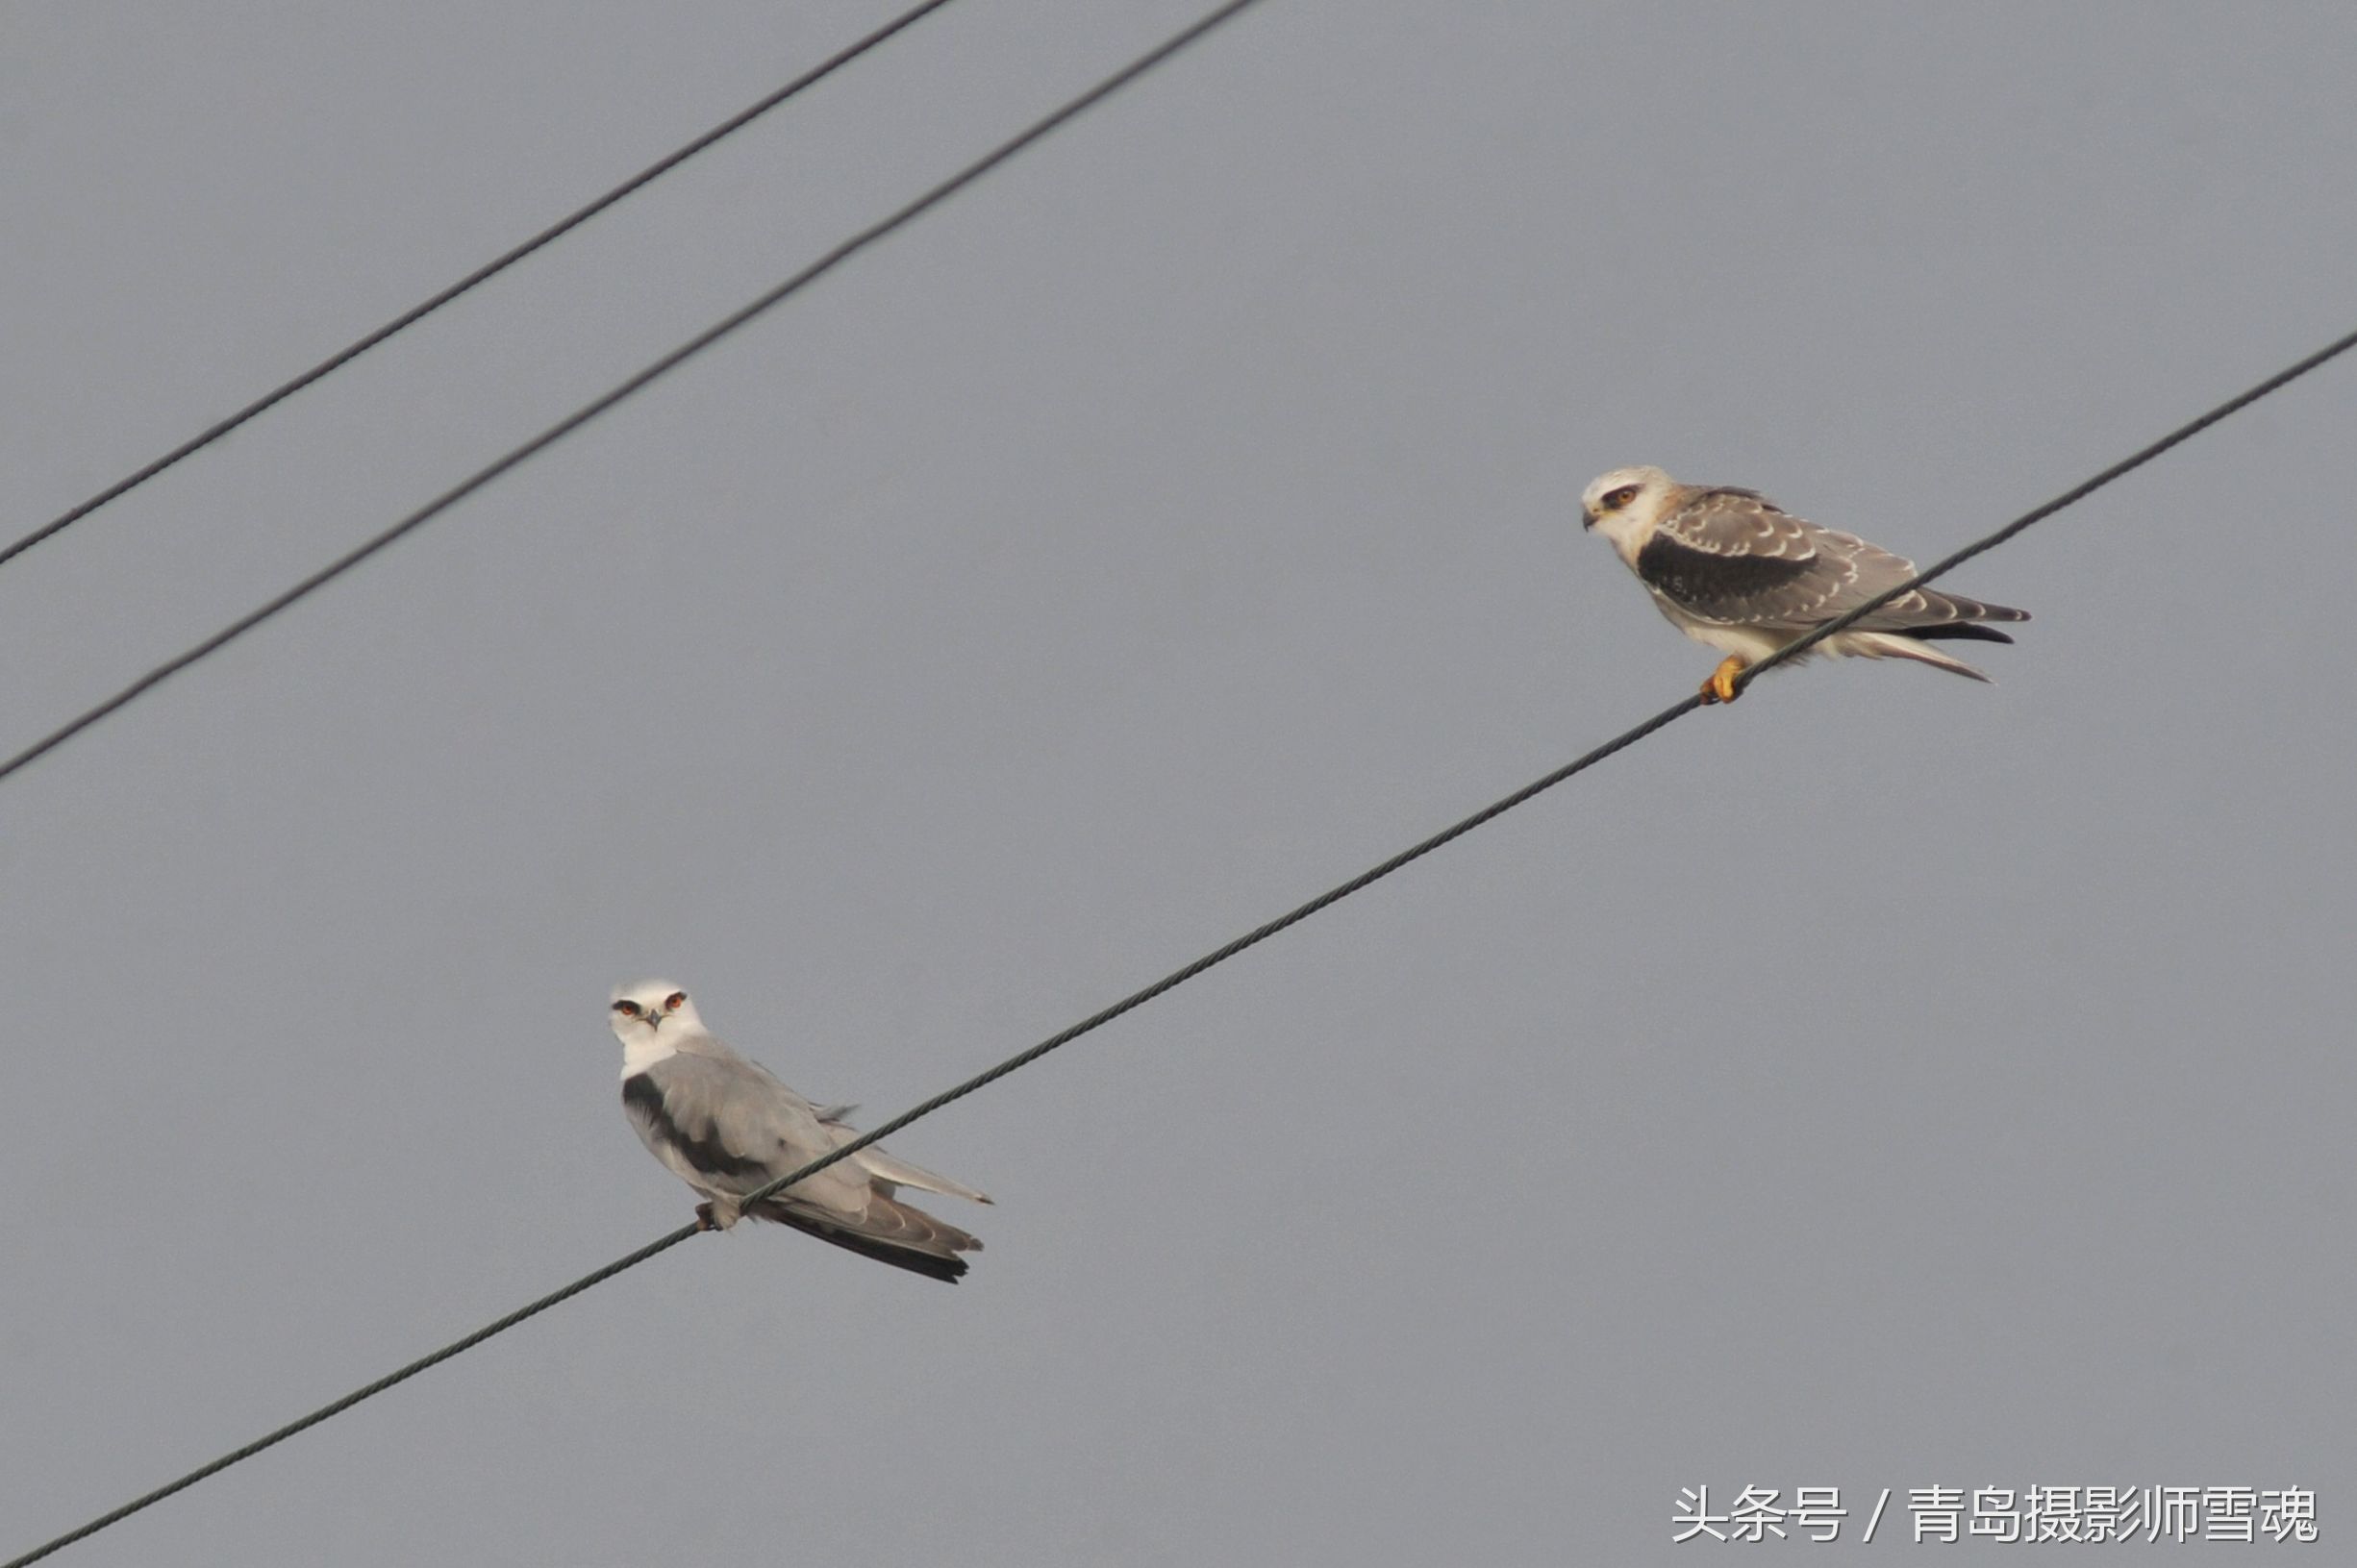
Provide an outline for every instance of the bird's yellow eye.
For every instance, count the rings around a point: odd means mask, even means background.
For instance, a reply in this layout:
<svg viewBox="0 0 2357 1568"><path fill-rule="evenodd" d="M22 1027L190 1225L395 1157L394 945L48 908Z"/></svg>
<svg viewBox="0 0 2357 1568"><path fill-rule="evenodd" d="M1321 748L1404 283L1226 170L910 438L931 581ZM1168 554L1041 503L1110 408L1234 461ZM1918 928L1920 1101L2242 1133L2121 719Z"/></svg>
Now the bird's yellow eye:
<svg viewBox="0 0 2357 1568"><path fill-rule="evenodd" d="M1620 510L1632 502L1639 494L1639 485L1625 485L1611 492L1603 499L1606 510Z"/></svg>
<svg viewBox="0 0 2357 1568"><path fill-rule="evenodd" d="M676 1011L686 1003L687 999L684 991L678 991L670 994L665 1000L664 1007L666 1011Z"/></svg>
<svg viewBox="0 0 2357 1568"><path fill-rule="evenodd" d="M626 1017L639 1017L641 1010L639 1005L633 1001L621 1000L613 1004L614 1010Z"/></svg>

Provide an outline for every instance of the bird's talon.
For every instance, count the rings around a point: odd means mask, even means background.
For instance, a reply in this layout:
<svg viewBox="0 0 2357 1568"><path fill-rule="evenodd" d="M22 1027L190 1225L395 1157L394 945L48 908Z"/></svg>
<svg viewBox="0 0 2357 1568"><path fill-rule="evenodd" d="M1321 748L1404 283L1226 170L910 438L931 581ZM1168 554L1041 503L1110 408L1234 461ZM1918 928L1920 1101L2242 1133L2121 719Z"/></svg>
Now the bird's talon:
<svg viewBox="0 0 2357 1568"><path fill-rule="evenodd" d="M707 1201L696 1206L695 1212L699 1231L717 1231L719 1227L715 1217L714 1206Z"/></svg>
<svg viewBox="0 0 2357 1568"><path fill-rule="evenodd" d="M1705 703L1732 703L1741 693L1735 680L1747 666L1737 658L1731 657L1721 662L1711 677L1704 682L1700 689L1701 700Z"/></svg>

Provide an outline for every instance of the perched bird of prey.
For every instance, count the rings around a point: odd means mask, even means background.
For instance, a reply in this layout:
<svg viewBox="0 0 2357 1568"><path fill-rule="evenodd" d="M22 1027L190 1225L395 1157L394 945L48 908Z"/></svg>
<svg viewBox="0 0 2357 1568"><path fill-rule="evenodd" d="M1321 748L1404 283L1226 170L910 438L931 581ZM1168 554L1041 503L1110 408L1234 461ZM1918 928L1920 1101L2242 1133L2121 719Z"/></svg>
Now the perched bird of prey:
<svg viewBox="0 0 2357 1568"><path fill-rule="evenodd" d="M695 1210L704 1229L727 1230L743 1214L790 1226L868 1257L951 1283L968 1271L962 1254L983 1249L979 1239L895 1198L902 1185L989 1204L987 1195L867 1147L746 1209L742 1197L858 1136L843 1120L855 1107L815 1107L709 1033L683 988L658 979L615 988L611 1005L611 1027L624 1048L621 1096L626 1113L647 1149L707 1200Z"/></svg>
<svg viewBox="0 0 2357 1568"><path fill-rule="evenodd" d="M1600 531L1647 588L1665 616L1687 635L1729 655L1700 689L1705 702L1731 702L1739 693L1735 677L1776 649L1916 575L1914 563L1856 537L1791 516L1751 489L1680 485L1657 466L1614 469L1593 481L1582 496L1584 528ZM1917 587L1803 654L1911 659L1984 682L1988 676L1929 644L1945 638L2011 643L2011 636L1980 622L2026 622L2026 611Z"/></svg>

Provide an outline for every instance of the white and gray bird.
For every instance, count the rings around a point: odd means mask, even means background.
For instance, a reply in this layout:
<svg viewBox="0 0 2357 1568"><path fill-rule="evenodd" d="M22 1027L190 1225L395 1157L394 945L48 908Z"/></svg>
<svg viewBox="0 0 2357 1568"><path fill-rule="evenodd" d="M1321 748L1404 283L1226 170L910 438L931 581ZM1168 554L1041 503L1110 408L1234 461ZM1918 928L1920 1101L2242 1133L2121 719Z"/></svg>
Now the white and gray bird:
<svg viewBox="0 0 2357 1568"><path fill-rule="evenodd" d="M872 1259L952 1283L968 1271L963 1254L982 1250L981 1240L896 1198L903 1185L990 1205L989 1196L868 1146L746 1209L744 1196L858 1136L844 1121L854 1106L816 1107L711 1033L682 987L655 979L614 990L609 1020L624 1050L621 1095L626 1113L647 1149L704 1198L696 1215L706 1229L728 1230L742 1214L788 1225Z"/></svg>
<svg viewBox="0 0 2357 1568"><path fill-rule="evenodd" d="M1729 655L1701 688L1705 702L1733 702L1738 674L1771 652L1915 575L1915 564L1855 536L1794 518L1751 489L1681 485L1657 466L1615 468L1592 482L1582 495L1584 527L1600 532L1648 590L1664 615L1687 635ZM1802 654L1914 660L1980 681L1988 676L1931 645L1935 640L1963 639L2011 643L2009 635L1980 623L2027 621L2027 612L1918 586Z"/></svg>

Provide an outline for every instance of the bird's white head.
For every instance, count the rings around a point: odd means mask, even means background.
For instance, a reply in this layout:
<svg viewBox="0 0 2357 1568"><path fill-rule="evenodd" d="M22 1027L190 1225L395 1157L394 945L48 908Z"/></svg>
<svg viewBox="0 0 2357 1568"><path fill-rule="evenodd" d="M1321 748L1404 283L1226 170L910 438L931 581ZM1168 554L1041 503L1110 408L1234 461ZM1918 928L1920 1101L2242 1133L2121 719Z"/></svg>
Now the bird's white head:
<svg viewBox="0 0 2357 1568"><path fill-rule="evenodd" d="M1669 507L1679 486L1665 470L1652 465L1617 468L1600 476L1589 485L1582 495L1583 528L1602 532L1624 560L1631 563Z"/></svg>
<svg viewBox="0 0 2357 1568"><path fill-rule="evenodd" d="M612 1029L625 1050L623 1074L626 1078L675 1053L680 1038L708 1033L687 992L670 981L657 979L617 986L613 992L609 1017Z"/></svg>

